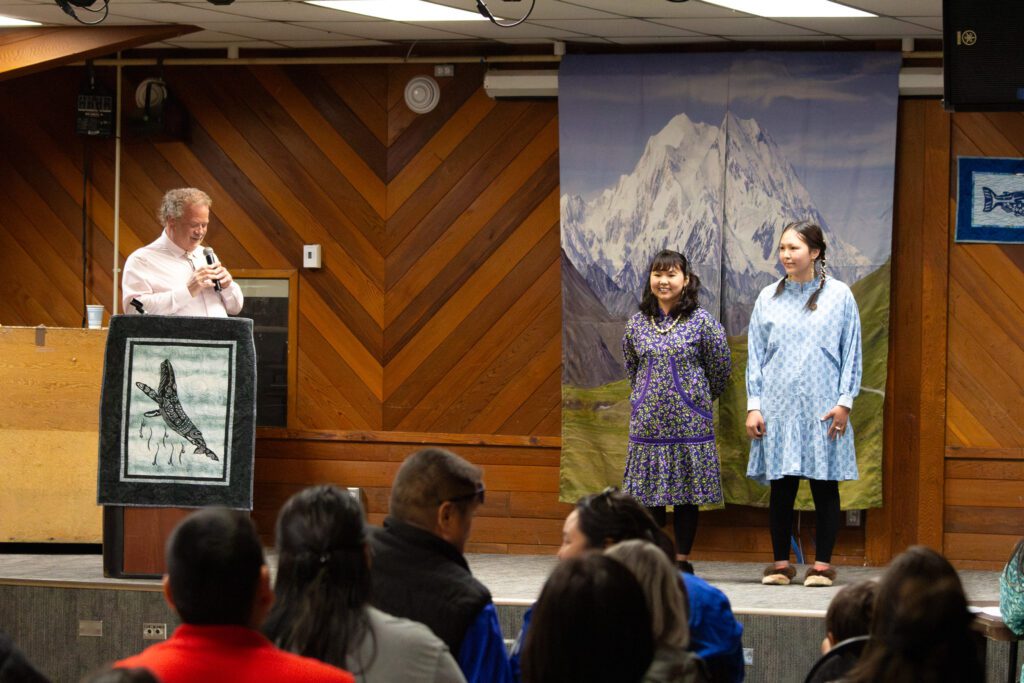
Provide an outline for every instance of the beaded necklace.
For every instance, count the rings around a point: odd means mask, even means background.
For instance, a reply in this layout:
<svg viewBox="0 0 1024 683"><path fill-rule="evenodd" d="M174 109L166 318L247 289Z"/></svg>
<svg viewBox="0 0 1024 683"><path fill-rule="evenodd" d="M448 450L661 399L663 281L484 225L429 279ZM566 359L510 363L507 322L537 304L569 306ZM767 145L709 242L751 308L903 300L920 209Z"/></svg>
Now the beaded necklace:
<svg viewBox="0 0 1024 683"><path fill-rule="evenodd" d="M668 326L664 328L660 327L656 322L654 315L651 315L650 318L652 325L656 332L663 335L667 335L678 323L682 317L682 315L677 315L672 323Z"/></svg>

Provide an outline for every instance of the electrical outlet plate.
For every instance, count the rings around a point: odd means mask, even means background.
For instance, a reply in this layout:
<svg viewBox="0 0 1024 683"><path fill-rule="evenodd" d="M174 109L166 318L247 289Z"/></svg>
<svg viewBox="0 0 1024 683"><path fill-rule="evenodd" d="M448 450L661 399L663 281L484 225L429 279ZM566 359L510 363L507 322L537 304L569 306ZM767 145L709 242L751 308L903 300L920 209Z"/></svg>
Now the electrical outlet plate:
<svg viewBox="0 0 1024 683"><path fill-rule="evenodd" d="M743 648L743 654L744 664L748 666L753 666L754 648Z"/></svg>
<svg viewBox="0 0 1024 683"><path fill-rule="evenodd" d="M166 623L143 623L143 640L166 640L167 636L167 627Z"/></svg>
<svg viewBox="0 0 1024 683"><path fill-rule="evenodd" d="M435 78L448 77L454 77L454 64L436 64L434 67L434 74Z"/></svg>
<svg viewBox="0 0 1024 683"><path fill-rule="evenodd" d="M103 622L100 620L79 620L79 624L78 635L81 637L102 637L103 633Z"/></svg>
<svg viewBox="0 0 1024 683"><path fill-rule="evenodd" d="M861 510L846 510L846 527L859 527L861 523Z"/></svg>

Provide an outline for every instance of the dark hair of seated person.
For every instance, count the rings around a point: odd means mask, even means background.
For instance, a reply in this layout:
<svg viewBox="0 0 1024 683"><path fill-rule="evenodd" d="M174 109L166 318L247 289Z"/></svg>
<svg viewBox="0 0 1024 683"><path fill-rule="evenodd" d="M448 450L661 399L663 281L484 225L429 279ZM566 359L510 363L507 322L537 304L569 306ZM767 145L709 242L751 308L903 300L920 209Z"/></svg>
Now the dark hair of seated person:
<svg viewBox="0 0 1024 683"><path fill-rule="evenodd" d="M263 626L264 633L280 648L342 667L346 667L346 658L372 630L366 611L371 589L370 571L365 545L366 533L361 506L353 496L336 486L323 485L307 488L292 496L281 509L277 522L276 540L279 553L278 569L275 585L275 602Z"/></svg>
<svg viewBox="0 0 1024 683"><path fill-rule="evenodd" d="M580 498L576 505L579 531L587 538L588 546L600 550L609 545L633 539L650 541L659 547L674 564L676 555L675 545L671 538L662 530L646 508L630 494L613 489L607 489L601 493L591 494Z"/></svg>
<svg viewBox="0 0 1024 683"><path fill-rule="evenodd" d="M176 527L168 540L166 553L168 580L175 608L184 623L196 625L250 625L264 559L261 544L255 527L247 513L217 508L205 508L188 516Z"/></svg>
<svg viewBox="0 0 1024 683"><path fill-rule="evenodd" d="M598 553L588 552L583 555L560 562L548 579L535 606L522 657L523 683L635 683L641 680L653 657L654 647L650 616L643 591L632 573L618 561Z"/></svg>
<svg viewBox="0 0 1024 683"><path fill-rule="evenodd" d="M957 572L942 555L924 546L913 546L893 560L879 583L869 634L870 639L858 663L844 679L844 683L935 683L953 681L960 683L981 683L984 679L984 667L979 651L979 637L971 631L972 616Z"/></svg>
<svg viewBox="0 0 1024 683"><path fill-rule="evenodd" d="M864 580L845 586L837 592L829 604L825 618L825 626L833 645L851 638L868 634L877 590L877 582L873 580Z"/></svg>
<svg viewBox="0 0 1024 683"><path fill-rule="evenodd" d="M49 679L35 668L16 645L11 637L0 630L0 683L49 683Z"/></svg>

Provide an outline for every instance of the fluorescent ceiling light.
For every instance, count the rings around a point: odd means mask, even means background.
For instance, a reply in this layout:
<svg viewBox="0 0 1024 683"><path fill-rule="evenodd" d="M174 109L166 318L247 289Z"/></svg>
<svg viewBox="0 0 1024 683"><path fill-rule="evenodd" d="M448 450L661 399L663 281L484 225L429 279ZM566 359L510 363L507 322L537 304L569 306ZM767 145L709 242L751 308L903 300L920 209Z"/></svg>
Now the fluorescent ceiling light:
<svg viewBox="0 0 1024 683"><path fill-rule="evenodd" d="M876 17L877 15L857 9L826 0L703 0L710 3L751 14L764 17L814 17L818 18L853 17Z"/></svg>
<svg viewBox="0 0 1024 683"><path fill-rule="evenodd" d="M43 25L38 22L19 19L11 17L0 15L0 27L38 26Z"/></svg>
<svg viewBox="0 0 1024 683"><path fill-rule="evenodd" d="M440 21L472 21L479 20L486 21L485 17L480 14L420 0L306 0L309 4L394 21L421 22Z"/></svg>

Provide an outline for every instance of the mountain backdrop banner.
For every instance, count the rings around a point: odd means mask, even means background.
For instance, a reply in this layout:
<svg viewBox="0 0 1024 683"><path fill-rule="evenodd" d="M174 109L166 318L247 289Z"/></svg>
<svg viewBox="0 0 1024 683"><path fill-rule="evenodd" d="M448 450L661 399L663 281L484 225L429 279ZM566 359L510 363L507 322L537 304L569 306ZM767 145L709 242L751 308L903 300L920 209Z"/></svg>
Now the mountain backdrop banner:
<svg viewBox="0 0 1024 683"><path fill-rule="evenodd" d="M768 489L745 477L749 447L744 427L746 412L745 373L747 325L757 293L783 275L776 249L784 224L806 218L822 226L828 248L829 273L851 286L861 311L864 360L862 387L852 412L860 480L840 484L843 509L880 508L883 411L887 361L891 242L899 68L899 53L740 53L732 54L566 56L559 71L559 91L563 336L562 447L560 499L567 502L622 482L630 411L621 344L625 321L634 313L648 281L648 265L655 252L667 247L683 252L702 281L701 304L726 326L734 366L727 390L715 406L716 429L726 503L767 506ZM813 509L805 481L797 509Z"/></svg>

